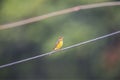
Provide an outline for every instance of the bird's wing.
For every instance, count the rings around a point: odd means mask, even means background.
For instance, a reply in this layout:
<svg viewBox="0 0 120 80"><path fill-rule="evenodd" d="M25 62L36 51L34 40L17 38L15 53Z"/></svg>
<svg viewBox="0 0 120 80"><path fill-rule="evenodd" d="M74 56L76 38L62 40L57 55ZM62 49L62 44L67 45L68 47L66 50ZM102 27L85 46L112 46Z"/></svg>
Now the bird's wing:
<svg viewBox="0 0 120 80"><path fill-rule="evenodd" d="M59 42L59 40L58 40L55 45L54 50L56 48Z"/></svg>

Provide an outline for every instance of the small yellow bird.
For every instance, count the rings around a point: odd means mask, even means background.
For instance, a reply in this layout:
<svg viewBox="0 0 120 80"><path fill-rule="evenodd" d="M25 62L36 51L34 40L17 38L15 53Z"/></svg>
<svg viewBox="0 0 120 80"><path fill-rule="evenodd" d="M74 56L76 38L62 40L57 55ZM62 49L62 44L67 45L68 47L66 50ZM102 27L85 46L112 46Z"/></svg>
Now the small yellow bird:
<svg viewBox="0 0 120 80"><path fill-rule="evenodd" d="M55 50L59 50L63 45L63 37L61 35L58 40L54 49Z"/></svg>

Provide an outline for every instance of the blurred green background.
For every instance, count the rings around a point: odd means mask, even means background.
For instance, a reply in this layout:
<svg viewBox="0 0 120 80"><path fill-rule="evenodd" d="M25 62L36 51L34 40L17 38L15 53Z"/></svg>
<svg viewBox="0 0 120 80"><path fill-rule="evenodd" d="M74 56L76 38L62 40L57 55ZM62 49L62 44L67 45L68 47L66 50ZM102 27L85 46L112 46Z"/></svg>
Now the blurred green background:
<svg viewBox="0 0 120 80"><path fill-rule="evenodd" d="M82 10L75 12L63 15L53 17L40 21L22 26L14 28L3 30L0 31L0 65L31 57L36 55L43 54L52 50L59 36L64 36L64 47L65 47L81 42L101 36L112 32L120 30L120 6L113 6L111 7L105 7ZM108 38L97 41L84 45L63 51L61 51L55 54L41 58L40 58L19 64L1 69L0 70L0 80L118 80L120 75L120 34ZM14 22L25 19L37 16L64 9L80 5L96 3L115 1L118 0L0 0L0 24L4 24Z"/></svg>

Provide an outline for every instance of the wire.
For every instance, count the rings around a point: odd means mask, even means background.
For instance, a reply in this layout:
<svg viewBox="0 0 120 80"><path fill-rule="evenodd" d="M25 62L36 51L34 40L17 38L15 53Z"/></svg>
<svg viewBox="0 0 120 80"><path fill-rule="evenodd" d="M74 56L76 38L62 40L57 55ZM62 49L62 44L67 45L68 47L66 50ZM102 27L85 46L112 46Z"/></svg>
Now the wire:
<svg viewBox="0 0 120 80"><path fill-rule="evenodd" d="M74 7L61 10L46 14L39 16L34 17L27 19L15 22L6 24L0 25L0 30L9 29L10 28L17 27L21 27L23 25L35 22L40 21L46 19L50 17L52 17L60 15L69 13L74 12L81 10L89 9L93 8L104 7L111 6L115 6L120 5L120 1L115 1L117 2L111 2L97 3L84 5L76 6Z"/></svg>
<svg viewBox="0 0 120 80"><path fill-rule="evenodd" d="M0 69L3 68L11 66L17 64L25 62L31 60L42 57L52 54L56 53L57 52L65 50L79 46L85 44L96 41L97 40L98 40L112 36L116 34L120 33L120 31L117 31L109 34L105 34L107 35L102 36L92 39L82 42L69 46L61 49L57 51L53 51L39 55L25 59L17 61L11 63L5 64L0 66Z"/></svg>

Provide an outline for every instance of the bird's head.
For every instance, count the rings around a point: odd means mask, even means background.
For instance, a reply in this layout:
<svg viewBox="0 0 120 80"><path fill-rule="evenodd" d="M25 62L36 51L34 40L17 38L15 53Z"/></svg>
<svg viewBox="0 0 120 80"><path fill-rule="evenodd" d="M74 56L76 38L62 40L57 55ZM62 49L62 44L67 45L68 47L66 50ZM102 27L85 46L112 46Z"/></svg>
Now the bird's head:
<svg viewBox="0 0 120 80"><path fill-rule="evenodd" d="M60 35L59 40L63 40L63 37L61 36Z"/></svg>

